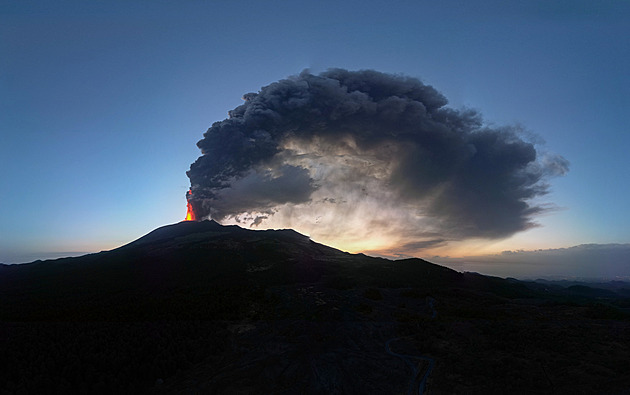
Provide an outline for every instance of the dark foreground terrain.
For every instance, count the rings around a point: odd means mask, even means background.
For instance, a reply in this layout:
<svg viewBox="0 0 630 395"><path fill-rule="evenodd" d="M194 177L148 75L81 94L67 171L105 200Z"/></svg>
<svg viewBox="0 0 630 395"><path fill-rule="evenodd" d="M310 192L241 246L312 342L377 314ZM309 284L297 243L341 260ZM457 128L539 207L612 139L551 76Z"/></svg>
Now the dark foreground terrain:
<svg viewBox="0 0 630 395"><path fill-rule="evenodd" d="M207 221L185 222L160 228L132 243L112 251L75 258L0 267L0 393L173 393L262 394L325 393L441 394L536 393L630 394L630 330L628 288L620 284L604 289L590 285L527 282L461 273L418 259L394 261L344 253L313 242L294 231L252 231Z"/></svg>

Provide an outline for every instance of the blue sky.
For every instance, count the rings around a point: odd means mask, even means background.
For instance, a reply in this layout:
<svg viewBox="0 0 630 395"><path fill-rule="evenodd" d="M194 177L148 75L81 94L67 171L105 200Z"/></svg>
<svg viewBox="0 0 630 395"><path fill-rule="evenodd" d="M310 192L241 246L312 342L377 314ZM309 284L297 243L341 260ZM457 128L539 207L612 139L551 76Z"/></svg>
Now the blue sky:
<svg viewBox="0 0 630 395"><path fill-rule="evenodd" d="M541 149L564 156L571 163L568 175L552 180L551 193L544 199L556 208L538 219L541 226L506 239L454 245L438 255L465 256L512 250L554 249L589 243L630 243L630 212L627 208L630 135L630 73L630 2L620 1L483 1L477 2L455 1L321 1L317 2L191 1L176 2L156 1L0 1L0 262L13 263L77 252L91 252L118 247L162 225L180 221L185 216L186 169L201 154L195 145L209 125L227 117L227 111L240 104L242 95L308 68L317 73L333 66L352 70L369 69L418 77L444 94L455 109L464 106L478 109L489 124L519 124L545 142Z"/></svg>

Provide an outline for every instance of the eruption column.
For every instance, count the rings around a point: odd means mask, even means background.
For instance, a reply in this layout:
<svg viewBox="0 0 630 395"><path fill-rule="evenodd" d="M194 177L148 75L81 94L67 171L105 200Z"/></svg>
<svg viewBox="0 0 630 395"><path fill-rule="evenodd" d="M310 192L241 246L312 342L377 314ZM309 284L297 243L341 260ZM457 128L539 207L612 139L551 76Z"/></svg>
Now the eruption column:
<svg viewBox="0 0 630 395"><path fill-rule="evenodd" d="M196 217L191 203L188 200L187 205L187 213L185 219L185 221L196 221ZM187 194L187 201L191 194L191 191L189 190Z"/></svg>

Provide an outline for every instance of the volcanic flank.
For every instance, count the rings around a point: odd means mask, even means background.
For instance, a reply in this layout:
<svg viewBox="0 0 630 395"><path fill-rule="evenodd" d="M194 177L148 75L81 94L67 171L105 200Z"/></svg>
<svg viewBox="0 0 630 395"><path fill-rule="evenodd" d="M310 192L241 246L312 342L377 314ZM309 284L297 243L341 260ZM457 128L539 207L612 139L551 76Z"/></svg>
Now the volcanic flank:
<svg viewBox="0 0 630 395"><path fill-rule="evenodd" d="M582 286L565 290L548 282L542 285L458 272L416 258L396 261L350 254L319 244L292 230L255 231L208 221L185 221L156 229L137 240L115 250L73 258L0 267L0 388L3 393L85 393L156 392L179 393L402 393L427 391L433 393L495 393L516 392L539 393L621 393L630 386L627 361L630 350L630 328L625 313L615 306L628 302L620 294Z"/></svg>
<svg viewBox="0 0 630 395"><path fill-rule="evenodd" d="M182 288L221 286L229 284L266 286L272 284L354 281L368 281L381 270L388 271L395 266L402 268L406 264L360 255L353 255L313 242L307 237L292 230L267 230L261 231L247 230L237 226L223 226L214 221L185 221L159 228L133 242L114 250L73 258L67 258L16 266L2 266L3 273L0 284L7 298L12 291L20 292L26 289L36 289L54 294L65 294L78 287L96 297L110 292L165 291ZM456 272L415 258L415 264L429 267L457 278ZM367 279L352 271L367 264L373 272ZM46 272L46 281L35 283L31 280ZM51 316L59 313L51 309ZM404 282L409 279L400 278Z"/></svg>

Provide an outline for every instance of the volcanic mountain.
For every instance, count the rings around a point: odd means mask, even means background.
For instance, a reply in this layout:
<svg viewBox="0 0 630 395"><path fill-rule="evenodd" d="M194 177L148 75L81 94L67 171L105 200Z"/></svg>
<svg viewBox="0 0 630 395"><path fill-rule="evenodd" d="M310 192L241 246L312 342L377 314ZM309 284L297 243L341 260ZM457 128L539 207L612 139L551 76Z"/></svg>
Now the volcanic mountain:
<svg viewBox="0 0 630 395"><path fill-rule="evenodd" d="M534 393L617 392L629 385L630 326L623 310L625 299L601 292L568 293L547 285L458 272L420 259L390 260L346 253L315 242L292 230L248 230L235 226L223 226L213 221L187 221L162 227L120 248L95 254L20 265L0 265L0 366L0 391L6 393L84 392L299 393L416 393L425 390L432 393L488 393L523 392Z"/></svg>
<svg viewBox="0 0 630 395"><path fill-rule="evenodd" d="M336 288L348 288L356 286L409 286L421 284L455 284L462 281L463 276L455 271L418 259L395 261L370 257L360 254L350 254L313 242L307 237L292 230L248 230L235 226L223 226L214 221L187 221L161 227L130 243L114 250L77 257L19 265L0 265L0 285L4 318L23 319L36 309L34 317L51 319L108 317L112 307L110 298L116 297L117 317L126 316L124 305L134 305L133 300L148 297L146 303L162 305L162 313L155 313L162 318L181 318L182 310L174 305L174 311L163 310L167 300L183 293L215 293L230 289L254 290L274 286L296 284L322 284ZM38 294L41 298L36 305L25 305L24 294ZM130 318L137 318L135 309ZM198 314L211 313L206 309ZM216 318L212 313L208 318Z"/></svg>

